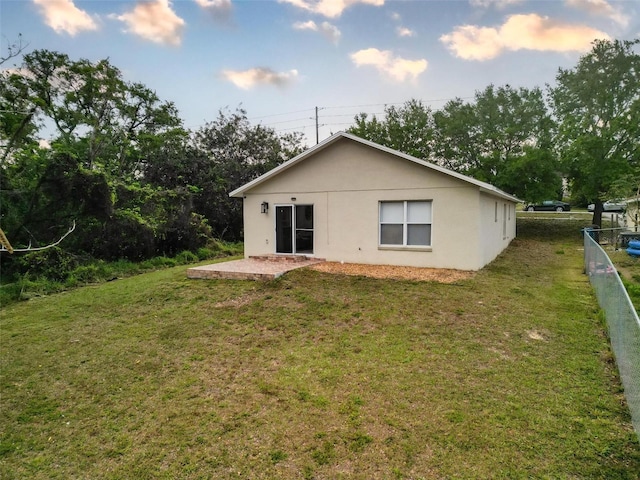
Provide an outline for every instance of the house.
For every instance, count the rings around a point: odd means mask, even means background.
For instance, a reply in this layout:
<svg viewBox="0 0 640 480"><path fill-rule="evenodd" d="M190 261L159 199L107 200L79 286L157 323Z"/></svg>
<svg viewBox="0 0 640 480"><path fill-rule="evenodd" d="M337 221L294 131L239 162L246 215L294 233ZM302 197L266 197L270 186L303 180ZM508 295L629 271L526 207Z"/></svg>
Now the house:
<svg viewBox="0 0 640 480"><path fill-rule="evenodd" d="M624 212L623 222L626 227L635 232L640 231L640 200L636 198L630 198L625 201L626 205Z"/></svg>
<svg viewBox="0 0 640 480"><path fill-rule="evenodd" d="M520 200L488 184L344 132L340 132L230 193L231 197L243 198L245 256L280 255L304 255L338 262L478 270L490 262L507 247L516 234L515 206Z"/></svg>

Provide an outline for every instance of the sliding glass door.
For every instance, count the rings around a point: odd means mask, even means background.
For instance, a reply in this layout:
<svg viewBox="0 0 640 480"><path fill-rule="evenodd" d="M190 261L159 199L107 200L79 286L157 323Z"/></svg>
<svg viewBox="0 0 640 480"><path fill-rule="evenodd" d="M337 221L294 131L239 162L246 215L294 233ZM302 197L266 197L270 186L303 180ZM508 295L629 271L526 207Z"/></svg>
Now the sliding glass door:
<svg viewBox="0 0 640 480"><path fill-rule="evenodd" d="M314 228L313 205L281 205L276 207L276 253L287 254L313 254L314 236Z"/></svg>

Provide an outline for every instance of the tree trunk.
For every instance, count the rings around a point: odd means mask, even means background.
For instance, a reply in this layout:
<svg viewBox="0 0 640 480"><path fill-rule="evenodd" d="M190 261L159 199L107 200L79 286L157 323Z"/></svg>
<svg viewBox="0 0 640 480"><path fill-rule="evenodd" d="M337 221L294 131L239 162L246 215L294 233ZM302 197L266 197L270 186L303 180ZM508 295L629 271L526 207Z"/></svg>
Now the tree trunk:
<svg viewBox="0 0 640 480"><path fill-rule="evenodd" d="M602 228L602 219L603 207L603 203L601 200L597 199L594 204L594 211L592 221L592 225L596 225L600 228Z"/></svg>

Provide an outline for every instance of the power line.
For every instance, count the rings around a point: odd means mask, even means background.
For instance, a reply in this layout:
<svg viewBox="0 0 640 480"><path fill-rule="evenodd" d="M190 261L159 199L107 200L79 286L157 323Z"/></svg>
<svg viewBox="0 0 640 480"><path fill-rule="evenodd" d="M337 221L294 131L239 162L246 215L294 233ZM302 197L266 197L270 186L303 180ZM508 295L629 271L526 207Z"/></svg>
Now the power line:
<svg viewBox="0 0 640 480"><path fill-rule="evenodd" d="M256 117L251 117L247 119L250 120L255 120L279 116L290 115L298 113L306 112L311 111L314 109L312 108L307 108L307 109L281 113L265 115Z"/></svg>
<svg viewBox="0 0 640 480"><path fill-rule="evenodd" d="M311 117L301 117L303 118L298 118L289 120L285 120L276 122L273 122L262 124L268 126L280 124L285 123L289 123L303 120L307 120L314 119Z"/></svg>
<svg viewBox="0 0 640 480"><path fill-rule="evenodd" d="M352 108L373 107L382 106L403 105L407 103L406 101L402 102L382 103L354 105L336 106L320 107L323 109L335 109ZM434 99L416 99L423 103L439 102L448 101L456 99L461 99L463 100L476 98L472 96L470 97L454 97Z"/></svg>
<svg viewBox="0 0 640 480"><path fill-rule="evenodd" d="M404 105L408 102L403 102L374 103L368 104L340 105L316 107L316 116L318 112L324 110L349 109L355 109L377 107L386 107L400 105ZM346 114L328 114L322 115L323 119L339 117L354 117L359 114L364 113L368 115L383 115L388 112L377 110L373 112L359 111ZM476 98L471 96L469 97L455 97L428 99L419 99L421 103L444 102L456 99L466 100ZM256 119L271 118L279 116L283 116L312 110L310 107L309 109L299 110L291 112L273 114L250 118L249 120ZM290 120L279 122L267 122L263 124L266 126L277 125L283 123L288 123L301 120L305 120L308 118L302 118L298 119ZM335 123L331 122L331 125L350 125L353 123ZM327 126L326 123L321 126Z"/></svg>
<svg viewBox="0 0 640 480"><path fill-rule="evenodd" d="M353 117L356 115L352 114L330 114L328 115L323 115L323 118L342 117ZM360 113L364 113L368 115L381 115L387 113L383 111L381 112L357 112Z"/></svg>
<svg viewBox="0 0 640 480"><path fill-rule="evenodd" d="M336 106L322 107L322 109L334 109L355 108L370 107L377 106L375 107L381 106L396 105L400 105L405 103L407 102L398 102L396 103L385 103L369 104L340 106Z"/></svg>
<svg viewBox="0 0 640 480"><path fill-rule="evenodd" d="M326 122L329 118L350 117L354 118L359 114L363 113L367 115L383 115L387 113L386 111L380 111L379 107L387 107L401 105L405 105L407 101L402 102L394 102L363 104L323 106L313 107L292 111L264 115L252 117L248 117L247 120L252 121L267 119L308 112L313 116L315 111L316 125L304 125L297 127L290 127L282 129L278 128L273 128L277 132L315 127L338 126L351 125L355 122L343 123ZM318 123L319 112L325 110L363 109L376 107L375 111L369 112L358 110L351 113L325 114L321 116L325 123L321 124ZM299 117L294 119L271 122L258 122L263 126L267 127L300 121L313 120L314 116L308 117ZM469 97L455 97L431 99L416 99L419 101L426 104L434 102L443 102L455 99L466 100L476 98L471 96ZM186 128L195 129L207 124L208 122L199 125L185 126Z"/></svg>
<svg viewBox="0 0 640 480"><path fill-rule="evenodd" d="M294 127L283 128L277 129L273 129L277 132L282 132L287 131L298 130L315 127L315 124L311 124L309 125L305 125ZM323 126L325 125L320 125Z"/></svg>

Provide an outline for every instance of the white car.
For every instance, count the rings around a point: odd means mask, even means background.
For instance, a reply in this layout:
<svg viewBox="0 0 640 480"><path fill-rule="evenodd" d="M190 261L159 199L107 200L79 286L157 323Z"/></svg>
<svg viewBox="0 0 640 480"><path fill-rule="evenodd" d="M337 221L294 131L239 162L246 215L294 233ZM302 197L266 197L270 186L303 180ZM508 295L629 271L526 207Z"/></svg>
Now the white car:
<svg viewBox="0 0 640 480"><path fill-rule="evenodd" d="M611 200L603 202L603 212L621 212L626 209L627 203L625 200ZM589 204L587 208L591 213L595 208L595 204Z"/></svg>

